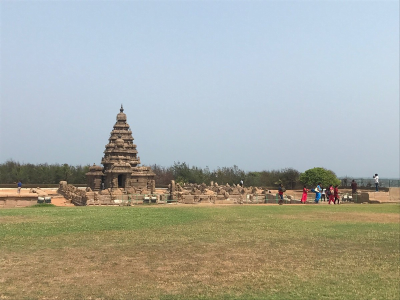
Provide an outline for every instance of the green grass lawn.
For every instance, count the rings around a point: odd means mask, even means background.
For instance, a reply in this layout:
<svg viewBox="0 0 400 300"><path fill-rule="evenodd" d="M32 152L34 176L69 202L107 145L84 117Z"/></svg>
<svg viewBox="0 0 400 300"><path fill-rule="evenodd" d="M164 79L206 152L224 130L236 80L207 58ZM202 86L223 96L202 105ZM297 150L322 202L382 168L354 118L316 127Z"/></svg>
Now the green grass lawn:
<svg viewBox="0 0 400 300"><path fill-rule="evenodd" d="M90 207L43 207L0 210L0 299L399 299L400 293L399 281L400 209L400 205L365 205L349 204L340 206L316 205L180 206Z"/></svg>

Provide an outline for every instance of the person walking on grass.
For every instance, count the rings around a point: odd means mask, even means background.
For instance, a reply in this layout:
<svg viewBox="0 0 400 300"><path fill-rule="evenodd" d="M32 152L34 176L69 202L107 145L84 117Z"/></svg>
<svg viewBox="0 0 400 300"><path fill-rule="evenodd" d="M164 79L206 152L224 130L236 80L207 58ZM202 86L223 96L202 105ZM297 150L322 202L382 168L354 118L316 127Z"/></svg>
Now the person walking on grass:
<svg viewBox="0 0 400 300"><path fill-rule="evenodd" d="M319 203L319 202L321 198L321 183L318 183L318 184L314 191L316 194L315 199L315 203Z"/></svg>
<svg viewBox="0 0 400 300"><path fill-rule="evenodd" d="M305 204L307 200L308 192L309 191L306 187L306 185L304 185L303 190L302 198L301 199L301 203Z"/></svg>
<svg viewBox="0 0 400 300"><path fill-rule="evenodd" d="M339 198L338 185L335 185L334 190L334 197L335 201L334 199L334 204L339 204L340 199Z"/></svg>
<svg viewBox="0 0 400 300"><path fill-rule="evenodd" d="M329 200L328 204L330 204L334 203L334 190L333 185L330 185L329 187L328 194Z"/></svg>
<svg viewBox="0 0 400 300"><path fill-rule="evenodd" d="M321 186L322 191L321 192L321 202L324 201L326 201L326 189Z"/></svg>

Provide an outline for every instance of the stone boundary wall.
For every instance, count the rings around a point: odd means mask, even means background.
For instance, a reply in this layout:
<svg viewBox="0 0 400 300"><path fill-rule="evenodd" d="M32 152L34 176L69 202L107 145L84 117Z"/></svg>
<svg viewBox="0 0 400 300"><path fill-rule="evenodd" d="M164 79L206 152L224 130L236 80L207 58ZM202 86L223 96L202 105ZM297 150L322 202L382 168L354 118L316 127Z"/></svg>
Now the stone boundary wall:
<svg viewBox="0 0 400 300"><path fill-rule="evenodd" d="M27 195L23 196L5 195L0 195L0 208L7 208L24 207L31 206L37 204L38 196L39 195Z"/></svg>
<svg viewBox="0 0 400 300"><path fill-rule="evenodd" d="M45 191L40 188L31 188L28 194L23 193L19 194L13 191L16 189L10 190L10 193L4 194L0 194L0 208L4 208L25 207L34 205L38 203L38 197L42 197L43 199L48 197L48 195Z"/></svg>
<svg viewBox="0 0 400 300"><path fill-rule="evenodd" d="M86 191L78 188L70 184L69 184L65 181L60 181L59 188L57 191L60 194L66 199L71 201L74 205L79 206L85 206L87 202L87 198Z"/></svg>

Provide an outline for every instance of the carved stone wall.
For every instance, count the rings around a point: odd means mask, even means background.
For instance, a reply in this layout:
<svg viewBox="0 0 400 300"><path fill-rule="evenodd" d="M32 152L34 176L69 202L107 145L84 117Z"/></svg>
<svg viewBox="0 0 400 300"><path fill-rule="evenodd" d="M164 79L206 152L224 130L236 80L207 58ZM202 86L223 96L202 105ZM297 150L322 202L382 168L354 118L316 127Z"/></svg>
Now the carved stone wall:
<svg viewBox="0 0 400 300"><path fill-rule="evenodd" d="M65 181L61 181L57 192L62 195L68 200L71 200L72 203L77 206L85 206L87 202L87 198L86 191L78 188L70 184L69 184Z"/></svg>

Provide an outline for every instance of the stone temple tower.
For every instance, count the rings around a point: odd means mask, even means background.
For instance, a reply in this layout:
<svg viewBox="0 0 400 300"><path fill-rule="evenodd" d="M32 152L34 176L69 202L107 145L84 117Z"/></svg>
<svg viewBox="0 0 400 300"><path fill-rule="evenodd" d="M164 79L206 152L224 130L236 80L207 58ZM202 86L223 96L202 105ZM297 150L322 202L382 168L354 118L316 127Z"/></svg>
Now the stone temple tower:
<svg viewBox="0 0 400 300"><path fill-rule="evenodd" d="M132 132L127 122L127 118L122 105L119 113L117 114L116 121L109 138L109 142L105 147L104 156L101 162L104 167L94 166L90 167L87 177L88 185L92 190L100 190L103 184L105 189L122 188L126 190L132 187L138 189L148 189L152 186L155 175L149 167L139 167L140 160L136 146L133 142Z"/></svg>

